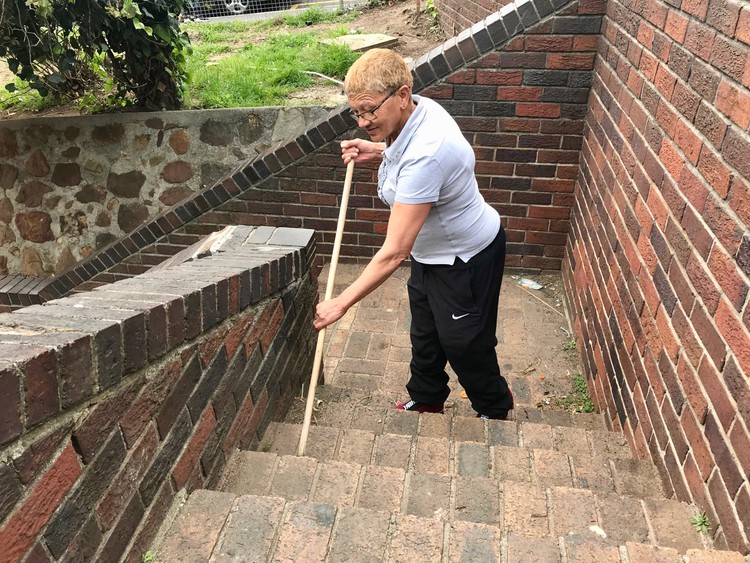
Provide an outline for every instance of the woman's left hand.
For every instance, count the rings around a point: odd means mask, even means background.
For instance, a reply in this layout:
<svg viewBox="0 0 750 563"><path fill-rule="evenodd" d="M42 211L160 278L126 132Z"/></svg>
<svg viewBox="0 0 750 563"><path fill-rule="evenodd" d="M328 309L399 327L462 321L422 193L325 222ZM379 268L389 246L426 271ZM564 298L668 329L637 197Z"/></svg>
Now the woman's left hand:
<svg viewBox="0 0 750 563"><path fill-rule="evenodd" d="M344 307L336 298L319 303L316 307L316 312L313 325L314 324L314 329L319 330L337 321L346 313L348 308Z"/></svg>

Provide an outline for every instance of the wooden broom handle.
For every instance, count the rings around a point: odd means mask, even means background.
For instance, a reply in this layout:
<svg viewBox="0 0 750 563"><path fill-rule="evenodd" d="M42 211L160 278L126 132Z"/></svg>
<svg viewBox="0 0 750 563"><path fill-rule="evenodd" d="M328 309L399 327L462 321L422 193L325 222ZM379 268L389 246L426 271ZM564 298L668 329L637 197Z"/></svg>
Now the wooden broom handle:
<svg viewBox="0 0 750 563"><path fill-rule="evenodd" d="M331 299L333 293L335 276L340 252L354 167L354 160L350 160L347 166L344 187L342 195L337 227L325 295L325 300ZM298 456L304 455L306 445L310 427L315 398L315 394L321 366L326 332L326 326L318 332L316 348L308 392L303 425L298 447Z"/></svg>

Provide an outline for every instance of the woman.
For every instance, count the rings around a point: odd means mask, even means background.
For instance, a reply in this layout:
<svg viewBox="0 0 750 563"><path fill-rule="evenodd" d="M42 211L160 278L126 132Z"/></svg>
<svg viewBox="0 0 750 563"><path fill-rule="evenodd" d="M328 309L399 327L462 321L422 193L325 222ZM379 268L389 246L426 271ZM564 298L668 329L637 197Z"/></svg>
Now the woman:
<svg viewBox="0 0 750 563"><path fill-rule="evenodd" d="M352 113L371 140L357 139L341 142L343 162L381 160L378 176L378 196L391 208L385 241L358 279L334 299L318 303L314 325L318 330L340 319L348 309L378 287L411 255L411 277L407 284L412 319L411 328L412 354L410 379L406 387L411 399L396 405L398 409L420 412L442 412L449 393L446 360L451 364L477 413L484 418L505 419L513 404L512 394L500 372L495 351L497 310L505 256L505 238L498 213L483 201L474 174L475 154L451 116L433 100L411 94L413 78L401 56L387 49L372 49L355 62L347 74L344 87Z"/></svg>

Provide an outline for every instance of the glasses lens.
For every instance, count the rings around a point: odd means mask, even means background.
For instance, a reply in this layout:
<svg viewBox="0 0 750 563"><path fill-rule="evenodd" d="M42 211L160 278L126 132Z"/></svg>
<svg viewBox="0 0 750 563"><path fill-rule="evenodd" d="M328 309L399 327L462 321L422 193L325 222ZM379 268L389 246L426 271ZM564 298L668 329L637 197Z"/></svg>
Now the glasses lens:
<svg viewBox="0 0 750 563"><path fill-rule="evenodd" d="M357 120L362 119L370 121L374 119L375 117L374 113L371 111L367 111L359 114L353 111L350 111L350 115L351 115L353 119Z"/></svg>

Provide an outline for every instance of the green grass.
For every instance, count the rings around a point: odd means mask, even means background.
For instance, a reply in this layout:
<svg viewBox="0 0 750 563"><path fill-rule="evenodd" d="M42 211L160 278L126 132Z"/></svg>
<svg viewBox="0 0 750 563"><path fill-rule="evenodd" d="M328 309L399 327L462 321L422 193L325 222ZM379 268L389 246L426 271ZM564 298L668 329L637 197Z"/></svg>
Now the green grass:
<svg viewBox="0 0 750 563"><path fill-rule="evenodd" d="M184 25L193 39L193 52L188 58L188 71L190 78L186 94L186 108L252 107L283 104L288 95L313 84L315 79L304 71L316 72L341 80L359 55L347 47L322 43L322 39L343 35L349 32L344 24L355 16L351 13L343 14L312 8L297 14L289 14L261 22L204 23ZM307 22L337 24L332 30L322 33L298 29L307 26ZM262 44L250 44L245 38L256 32L270 29L268 36Z"/></svg>
<svg viewBox="0 0 750 563"><path fill-rule="evenodd" d="M594 404L587 387L585 378L581 374L576 374L573 379L572 384L572 392L558 400L558 406L563 409L571 412L584 413L594 413Z"/></svg>
<svg viewBox="0 0 750 563"><path fill-rule="evenodd" d="M216 23L188 23L181 26L191 37L192 51L187 58L188 81L185 92L185 108L202 108L254 107L272 105L284 105L287 96L316 82L306 71L316 72L341 80L359 55L345 46L324 44L320 40L349 33L346 23L354 19L357 15L351 12L341 13L324 11L316 7L298 13L288 14L270 20L250 22L239 21ZM17 79L17 92L10 93L0 85L0 109L21 110L37 110L60 105L57 100L42 97ZM107 105L94 99L99 94L89 93L86 99L78 101L79 109L85 112ZM334 23L332 30L321 32L306 29L308 23ZM252 37L267 34L265 41L256 45L250 42Z"/></svg>
<svg viewBox="0 0 750 563"><path fill-rule="evenodd" d="M195 49L188 61L188 69L191 79L187 93L187 106L194 108L250 107L282 104L285 97L292 92L313 84L313 78L303 71L318 72L341 80L358 55L345 46L323 44L320 40L324 36L311 32L294 33L280 33L269 36L261 45L246 45L229 56L215 61L208 61L207 50Z"/></svg>

